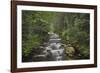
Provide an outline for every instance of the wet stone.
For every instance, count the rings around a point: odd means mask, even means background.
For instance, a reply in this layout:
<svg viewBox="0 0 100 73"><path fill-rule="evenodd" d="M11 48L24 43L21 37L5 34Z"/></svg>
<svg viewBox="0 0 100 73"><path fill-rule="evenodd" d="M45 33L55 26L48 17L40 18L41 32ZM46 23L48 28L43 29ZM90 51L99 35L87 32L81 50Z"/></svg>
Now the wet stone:
<svg viewBox="0 0 100 73"><path fill-rule="evenodd" d="M46 44L45 42L45 46L41 46L42 49L43 47L42 53L34 55L33 57L33 61L58 61L65 60L65 58L66 56L64 47L62 46L61 39L58 37L60 36L55 33L51 32L47 33L50 35L49 40Z"/></svg>

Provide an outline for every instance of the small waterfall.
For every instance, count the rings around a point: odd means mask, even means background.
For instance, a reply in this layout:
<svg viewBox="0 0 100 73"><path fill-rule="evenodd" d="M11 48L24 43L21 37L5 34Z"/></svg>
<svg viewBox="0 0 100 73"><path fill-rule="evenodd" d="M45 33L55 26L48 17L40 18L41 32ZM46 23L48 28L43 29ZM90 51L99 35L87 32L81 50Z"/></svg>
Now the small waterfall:
<svg viewBox="0 0 100 73"><path fill-rule="evenodd" d="M50 36L49 40L44 47L43 45L42 48L43 50L41 54L38 54L33 57L36 59L37 59L37 61L57 61L64 60L66 57L65 50L61 42L61 39L58 37L60 36L55 33L51 32L48 33ZM44 59L45 60L43 60L43 59Z"/></svg>
<svg viewBox="0 0 100 73"><path fill-rule="evenodd" d="M51 48L51 50L50 51L52 55L52 60L56 61L63 60L64 60L65 56L65 55L64 51L65 53L64 48L62 45L61 40L59 37L60 36L55 33L51 32L49 32L50 37L49 42L49 46L46 46Z"/></svg>

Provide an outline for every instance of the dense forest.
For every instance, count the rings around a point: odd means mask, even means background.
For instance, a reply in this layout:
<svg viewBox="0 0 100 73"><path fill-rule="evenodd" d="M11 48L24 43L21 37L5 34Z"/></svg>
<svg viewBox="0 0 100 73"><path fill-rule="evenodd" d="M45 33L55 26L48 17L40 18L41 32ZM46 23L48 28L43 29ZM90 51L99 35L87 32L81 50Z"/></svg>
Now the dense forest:
<svg viewBox="0 0 100 73"><path fill-rule="evenodd" d="M27 62L34 61L33 55L34 56L36 54L40 54L44 49L42 46L42 50L40 47L47 43L48 43L50 35L49 36L48 32L52 32L58 35L61 40L62 45L63 45L66 56L67 57L63 60L76 60L85 59L89 59L89 41L90 40L89 37L89 25L90 15L87 13L79 13L57 12L40 11L31 11L23 10L22 13L22 60L23 62ZM43 61L48 61L48 59L47 59Z"/></svg>

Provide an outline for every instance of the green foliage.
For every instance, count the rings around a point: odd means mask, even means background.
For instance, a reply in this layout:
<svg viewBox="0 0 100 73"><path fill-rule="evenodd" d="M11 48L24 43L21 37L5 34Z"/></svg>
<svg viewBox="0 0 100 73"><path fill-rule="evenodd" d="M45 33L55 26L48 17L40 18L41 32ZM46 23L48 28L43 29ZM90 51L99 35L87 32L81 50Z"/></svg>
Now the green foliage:
<svg viewBox="0 0 100 73"><path fill-rule="evenodd" d="M22 17L23 19L22 24L23 22L22 29L22 40L23 54L25 56L27 56L31 53L32 49L32 48L36 48L40 46L42 43L43 45L43 42L48 40L48 35L49 29L48 25L50 25L42 19L41 17L40 19L40 14L38 14L38 12L24 11L23 12L23 16Z"/></svg>
<svg viewBox="0 0 100 73"><path fill-rule="evenodd" d="M78 50L80 55L78 56L77 54L77 58L80 58L81 55L81 58L89 58L89 14L71 14L73 13L66 15L67 19L66 24L68 24L66 29L64 29L61 36L63 40L67 40L65 41L64 42L67 46L66 41L69 42L70 42L70 45L71 43L73 47L77 50Z"/></svg>
<svg viewBox="0 0 100 73"><path fill-rule="evenodd" d="M22 49L23 55L27 57L31 52L33 48L39 48L39 46L43 44L43 43L48 41L49 37L48 32L53 31L53 32L58 34L62 40L62 43L66 45L67 46L68 46L69 43L70 45L70 47L74 49L72 49L68 50L68 47L66 47L65 48L67 52L68 53L73 56L76 56L74 57L70 57L69 55L67 59L85 59L89 58L89 36L90 38L89 33L89 29L90 31L89 24L89 19L90 21L89 14L87 13L71 13L55 12L38 11L27 11L23 10L22 13L22 45L23 51Z"/></svg>

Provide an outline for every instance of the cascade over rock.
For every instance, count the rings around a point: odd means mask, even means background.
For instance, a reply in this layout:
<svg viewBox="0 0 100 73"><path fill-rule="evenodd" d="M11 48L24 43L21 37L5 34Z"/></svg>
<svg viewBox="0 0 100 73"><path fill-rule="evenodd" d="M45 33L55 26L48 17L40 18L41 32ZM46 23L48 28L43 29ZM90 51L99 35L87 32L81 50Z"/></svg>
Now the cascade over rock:
<svg viewBox="0 0 100 73"><path fill-rule="evenodd" d="M59 35L55 34L57 33L50 32L48 33L50 37L49 36L49 41L45 43L44 42L44 46L40 46L40 49L42 49L41 53L39 54L34 55L33 57L33 61L57 61L64 60L66 56L64 47L61 42L61 38L60 40Z"/></svg>

